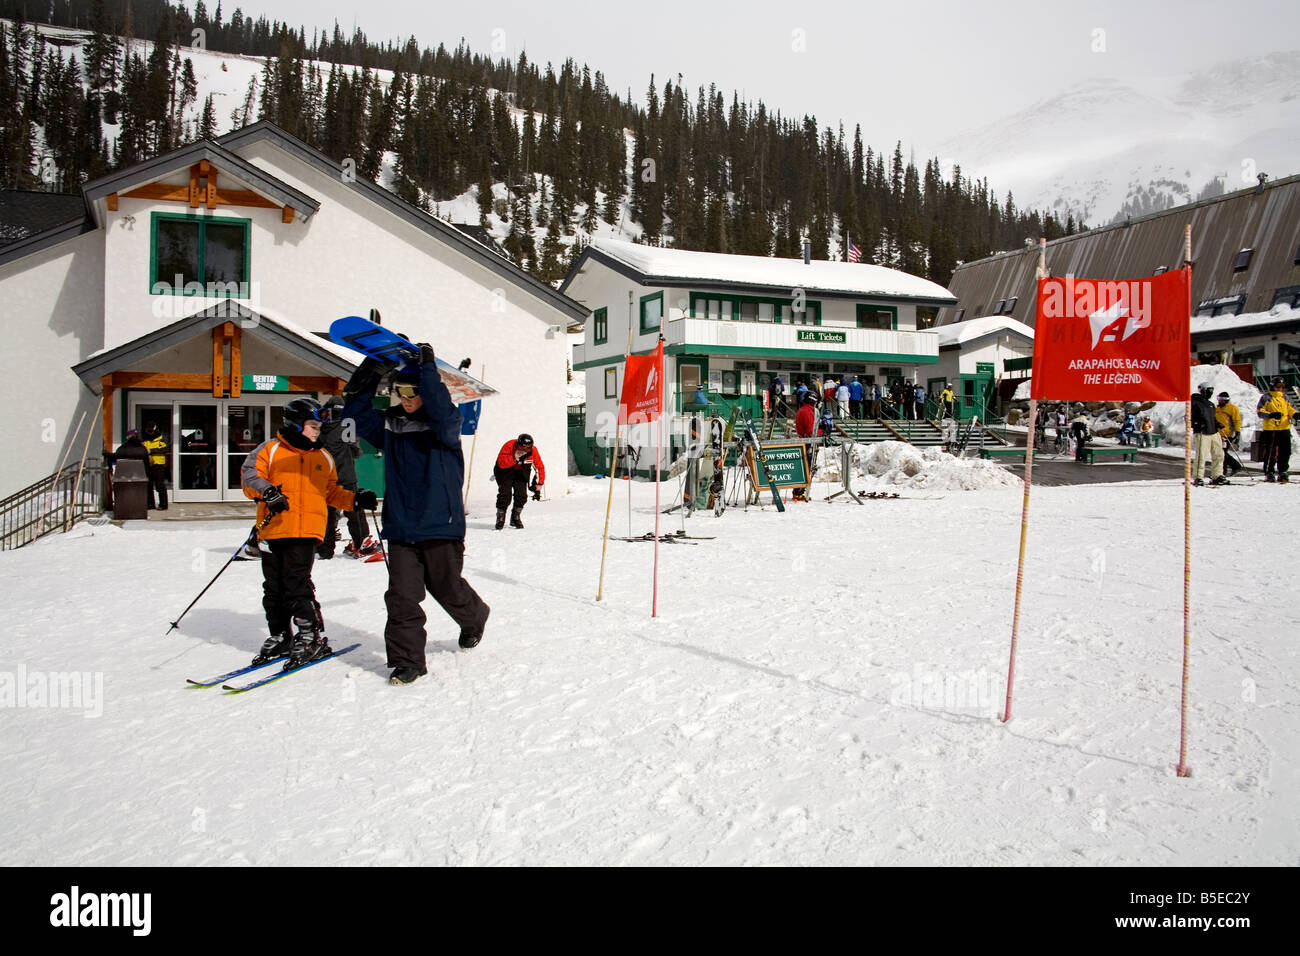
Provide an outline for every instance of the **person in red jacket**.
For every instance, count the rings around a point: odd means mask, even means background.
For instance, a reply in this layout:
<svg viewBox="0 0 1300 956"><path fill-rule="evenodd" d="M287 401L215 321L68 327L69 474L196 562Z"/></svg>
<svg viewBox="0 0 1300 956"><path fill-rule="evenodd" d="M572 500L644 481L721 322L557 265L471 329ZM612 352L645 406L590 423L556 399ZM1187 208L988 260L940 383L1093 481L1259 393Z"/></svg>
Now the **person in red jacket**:
<svg viewBox="0 0 1300 956"><path fill-rule="evenodd" d="M811 392L805 396L804 401L796 413L795 422L797 436L803 438L811 438L815 435L816 423L816 398ZM807 501L807 488L799 487L792 492L792 499L798 501Z"/></svg>
<svg viewBox="0 0 1300 956"><path fill-rule="evenodd" d="M496 529L501 530L505 523L505 510L513 496L513 506L510 519L511 527L522 529L521 512L527 499L530 474L533 467L537 468L537 485L539 489L545 484L545 467L530 434L522 433L517 439L506 442L499 452L493 473L499 488L496 501Z"/></svg>

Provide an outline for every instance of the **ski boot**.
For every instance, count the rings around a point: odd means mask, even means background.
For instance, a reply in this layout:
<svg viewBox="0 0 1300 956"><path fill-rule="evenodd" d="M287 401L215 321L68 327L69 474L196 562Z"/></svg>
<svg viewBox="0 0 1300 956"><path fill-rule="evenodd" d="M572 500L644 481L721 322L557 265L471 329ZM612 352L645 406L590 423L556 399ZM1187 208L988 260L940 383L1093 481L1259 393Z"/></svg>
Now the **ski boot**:
<svg viewBox="0 0 1300 956"><path fill-rule="evenodd" d="M511 511L510 524L511 527L517 529L523 529L524 527L521 518L521 509L515 509Z"/></svg>
<svg viewBox="0 0 1300 956"><path fill-rule="evenodd" d="M1219 486L1231 484L1231 483L1226 477L1222 475L1211 480L1209 485L1215 486Z"/></svg>
<svg viewBox="0 0 1300 956"><path fill-rule="evenodd" d="M288 655L291 641L287 631L273 634L265 641L257 655L253 659L251 663L257 665L269 662Z"/></svg>
<svg viewBox="0 0 1300 956"><path fill-rule="evenodd" d="M378 541L373 537L367 537L360 548L357 556L361 559L366 559L381 552L381 547Z"/></svg>
<svg viewBox="0 0 1300 956"><path fill-rule="evenodd" d="M503 530L505 523L505 517L506 513L504 509L499 509L496 514L495 526L495 530Z"/></svg>
<svg viewBox="0 0 1300 956"><path fill-rule="evenodd" d="M288 654L283 670L288 671L312 662L333 653L326 639L316 627L317 620L294 616L294 624L297 630L291 641Z"/></svg>

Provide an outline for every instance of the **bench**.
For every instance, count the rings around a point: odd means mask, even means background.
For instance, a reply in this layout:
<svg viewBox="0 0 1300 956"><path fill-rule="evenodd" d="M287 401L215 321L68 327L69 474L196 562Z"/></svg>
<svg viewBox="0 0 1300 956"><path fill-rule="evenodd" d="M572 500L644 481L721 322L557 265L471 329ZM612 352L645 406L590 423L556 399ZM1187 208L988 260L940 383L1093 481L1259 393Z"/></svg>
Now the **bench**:
<svg viewBox="0 0 1300 956"><path fill-rule="evenodd" d="M997 457L1016 456L1023 458L1027 454L1027 449L1022 447L985 447L979 449L979 458L987 460Z"/></svg>
<svg viewBox="0 0 1300 956"><path fill-rule="evenodd" d="M1090 465L1095 463L1095 457L1099 455L1120 455L1126 460L1136 463L1138 448L1129 446L1121 446L1117 447L1093 447L1084 449Z"/></svg>

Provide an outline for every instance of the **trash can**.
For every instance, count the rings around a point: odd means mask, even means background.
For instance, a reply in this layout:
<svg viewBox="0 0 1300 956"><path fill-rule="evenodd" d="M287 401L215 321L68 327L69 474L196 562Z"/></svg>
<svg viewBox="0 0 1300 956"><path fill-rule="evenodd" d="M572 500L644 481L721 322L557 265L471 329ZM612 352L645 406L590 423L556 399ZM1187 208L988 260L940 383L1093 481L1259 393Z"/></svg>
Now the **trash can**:
<svg viewBox="0 0 1300 956"><path fill-rule="evenodd" d="M143 462L135 459L124 459L116 462L113 471L114 517L119 520L138 520L147 519L147 500L148 480Z"/></svg>

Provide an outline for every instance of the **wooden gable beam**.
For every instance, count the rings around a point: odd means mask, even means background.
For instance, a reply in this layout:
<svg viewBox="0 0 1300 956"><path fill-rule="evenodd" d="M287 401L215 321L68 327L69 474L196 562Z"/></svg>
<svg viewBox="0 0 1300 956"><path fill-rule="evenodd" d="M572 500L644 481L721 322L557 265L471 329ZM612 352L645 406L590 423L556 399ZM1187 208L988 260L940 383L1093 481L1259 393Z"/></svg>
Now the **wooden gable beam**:
<svg viewBox="0 0 1300 956"><path fill-rule="evenodd" d="M107 195L106 199L108 211L118 211L118 193L114 192Z"/></svg>
<svg viewBox="0 0 1300 956"><path fill-rule="evenodd" d="M211 167L207 160L203 160L200 164L201 167L206 167L206 192L205 203L208 209L215 209L217 204L217 171Z"/></svg>
<svg viewBox="0 0 1300 956"><path fill-rule="evenodd" d="M186 199L191 208L196 208L200 205L199 182L199 169L198 164L190 166L190 174L188 191ZM155 196L147 198L172 198L165 196ZM141 189L146 189L151 187L141 187Z"/></svg>
<svg viewBox="0 0 1300 956"><path fill-rule="evenodd" d="M292 224L294 220L295 212L294 208L290 206L284 206L282 209L282 223L287 224Z"/></svg>

